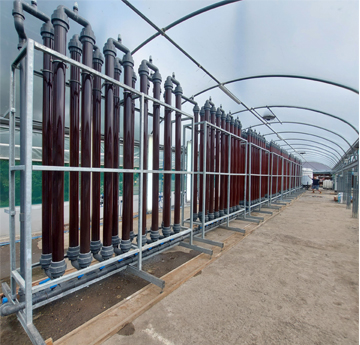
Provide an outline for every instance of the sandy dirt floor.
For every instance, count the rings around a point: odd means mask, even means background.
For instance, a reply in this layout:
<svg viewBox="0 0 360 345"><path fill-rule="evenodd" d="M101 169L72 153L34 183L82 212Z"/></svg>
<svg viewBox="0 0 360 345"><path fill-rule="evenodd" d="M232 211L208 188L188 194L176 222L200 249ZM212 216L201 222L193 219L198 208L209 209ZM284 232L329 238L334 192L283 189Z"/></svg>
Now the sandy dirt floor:
<svg viewBox="0 0 360 345"><path fill-rule="evenodd" d="M118 344L274 344L358 344L358 219L351 219L351 211L333 201L333 196L326 192L320 195L308 192L259 228L185 284L124 328L107 341L105 345ZM34 313L34 323L45 340L50 337L56 340L148 284L144 281L125 272L121 272L105 280L38 309ZM158 255L145 262L144 269L158 278L199 254L184 248L177 247ZM14 315L0 319L0 344L31 344ZM213 240L222 241L232 233L226 230L218 229L206 235ZM231 225L251 230L257 224L235 221ZM39 240L33 246L35 255L39 253ZM42 277L42 272L34 269L34 276Z"/></svg>
<svg viewBox="0 0 360 345"><path fill-rule="evenodd" d="M103 345L142 344L152 345L159 344L207 344L359 344L358 324L359 240L359 220L351 218L351 210L347 210L345 205L334 203L331 193L325 191L320 195L307 192L290 206L256 230L193 278L106 341Z"/></svg>

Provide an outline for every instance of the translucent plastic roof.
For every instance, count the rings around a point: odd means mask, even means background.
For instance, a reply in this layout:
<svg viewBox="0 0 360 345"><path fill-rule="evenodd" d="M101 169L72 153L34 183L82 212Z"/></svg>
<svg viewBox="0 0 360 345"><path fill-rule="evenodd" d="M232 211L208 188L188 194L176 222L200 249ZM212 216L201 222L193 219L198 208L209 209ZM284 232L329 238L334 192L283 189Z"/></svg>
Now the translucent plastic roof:
<svg viewBox="0 0 360 345"><path fill-rule="evenodd" d="M305 160L320 162L332 167L334 158L341 156L358 139L359 117L359 1L296 1L289 0L249 1L157 0L125 1L79 1L79 14L90 21L97 40L96 44L102 48L108 37L116 37L121 34L123 43L133 51L147 39L172 23L198 10L198 14L167 30L134 52L135 72L142 61L151 55L164 80L174 72L180 82L186 96L196 95L195 99L201 106L210 96L217 107L221 104L225 110L238 116L244 128L252 126L269 140L280 140L273 131L286 141L277 142L290 152L294 149L302 153ZM1 27L1 78L0 115L5 113L8 108L8 79L10 62L16 55L17 34L13 28L12 1L0 1ZM38 9L50 16L57 5L63 4L71 9L73 2L38 0ZM41 42L39 23L28 15L25 23L28 36ZM269 128L253 115L246 108L254 109L260 117L271 112L277 116ZM216 86L222 84L243 103L237 103ZM73 23L68 34L69 38L81 28ZM185 103L184 110L192 111L192 105ZM41 68L39 60L37 68Z"/></svg>

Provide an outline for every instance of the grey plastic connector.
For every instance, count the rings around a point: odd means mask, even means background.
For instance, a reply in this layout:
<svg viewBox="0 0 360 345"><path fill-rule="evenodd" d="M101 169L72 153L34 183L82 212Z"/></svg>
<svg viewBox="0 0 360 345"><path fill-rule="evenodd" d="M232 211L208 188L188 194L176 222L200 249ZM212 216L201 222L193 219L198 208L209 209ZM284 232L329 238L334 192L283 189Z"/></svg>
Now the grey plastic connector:
<svg viewBox="0 0 360 345"><path fill-rule="evenodd" d="M104 58L99 48L94 46L93 57L93 63L98 62L99 62L102 66L104 62Z"/></svg>
<svg viewBox="0 0 360 345"><path fill-rule="evenodd" d="M199 106L197 105L199 104L195 104L193 110L193 112L197 112L197 114L200 110Z"/></svg>
<svg viewBox="0 0 360 345"><path fill-rule="evenodd" d="M132 79L134 83L135 82L137 81L137 76L135 71L133 71Z"/></svg>
<svg viewBox="0 0 360 345"><path fill-rule="evenodd" d="M98 241L91 241L90 244L90 251L91 251L93 255L99 253L100 249L102 248L102 244L100 240L96 240Z"/></svg>
<svg viewBox="0 0 360 345"><path fill-rule="evenodd" d="M221 118L222 112L220 108L217 108L216 113L216 118Z"/></svg>
<svg viewBox="0 0 360 345"><path fill-rule="evenodd" d="M222 217L225 215L224 212L224 210L219 210L219 216Z"/></svg>
<svg viewBox="0 0 360 345"><path fill-rule="evenodd" d="M51 17L51 21L54 26L59 25L63 27L66 31L68 31L70 26L69 25L69 21L68 17L63 8L64 7L59 6L53 13Z"/></svg>
<svg viewBox="0 0 360 345"><path fill-rule="evenodd" d="M52 279L54 279L62 276L65 272L66 268L66 263L64 258L62 261L54 262L52 260L49 268L49 272L51 276Z"/></svg>
<svg viewBox="0 0 360 345"><path fill-rule="evenodd" d="M67 255L69 260L72 261L77 260L80 253L80 246L75 246L77 247L69 247L67 251Z"/></svg>
<svg viewBox="0 0 360 345"><path fill-rule="evenodd" d="M214 219L220 218L219 217L219 213L220 212L216 211L214 213Z"/></svg>
<svg viewBox="0 0 360 345"><path fill-rule="evenodd" d="M50 21L48 21L43 24L41 28L40 33L42 37L43 38L48 37L53 39L54 37L54 28Z"/></svg>
<svg viewBox="0 0 360 345"><path fill-rule="evenodd" d="M234 123L234 118L231 114L230 116L230 124L233 125L234 125L235 121Z"/></svg>
<svg viewBox="0 0 360 345"><path fill-rule="evenodd" d="M204 212L200 211L198 213L198 217L200 221L202 221L203 213Z"/></svg>
<svg viewBox="0 0 360 345"><path fill-rule="evenodd" d="M198 214L197 213L193 213L193 221L196 221L198 217Z"/></svg>
<svg viewBox="0 0 360 345"><path fill-rule="evenodd" d="M147 74L145 75L149 76L149 69L147 63L147 61L146 60L142 60L142 61L139 67L138 72L140 76L144 74Z"/></svg>
<svg viewBox="0 0 360 345"><path fill-rule="evenodd" d="M124 67L129 66L133 67L134 65L134 61L132 56L130 52L129 52L125 54L122 60L123 63L122 63Z"/></svg>
<svg viewBox="0 0 360 345"><path fill-rule="evenodd" d="M79 35L75 33L69 42L68 47L70 53L73 52L78 52L80 55L82 52L82 45L79 39Z"/></svg>
<svg viewBox="0 0 360 345"><path fill-rule="evenodd" d="M231 123L231 117L230 112L228 115L227 113L226 119L226 123Z"/></svg>
<svg viewBox="0 0 360 345"><path fill-rule="evenodd" d="M100 253L103 259L105 260L109 259L113 256L114 250L112 245L110 246L102 246L102 248Z"/></svg>
<svg viewBox="0 0 360 345"><path fill-rule="evenodd" d="M159 230L152 230L151 228L150 235L151 241L154 242L158 240L159 240L160 236Z"/></svg>
<svg viewBox="0 0 360 345"><path fill-rule="evenodd" d="M213 220L214 220L215 216L214 217L214 213L210 213L209 212L208 217L210 221Z"/></svg>
<svg viewBox="0 0 360 345"><path fill-rule="evenodd" d="M171 234L171 227L164 227L163 226L162 231L164 237L169 237Z"/></svg>
<svg viewBox="0 0 360 345"><path fill-rule="evenodd" d="M179 85L177 85L174 91L174 94L177 95L181 95L183 94L183 90L181 86Z"/></svg>
<svg viewBox="0 0 360 345"><path fill-rule="evenodd" d="M10 315L24 309L25 307L25 302L22 302L17 304L13 304L9 302L7 302L0 307L0 314L2 317Z"/></svg>
<svg viewBox="0 0 360 345"><path fill-rule="evenodd" d="M91 250L87 253L80 253L78 259L79 267L82 269L87 267L91 264L92 260Z"/></svg>
<svg viewBox="0 0 360 345"><path fill-rule="evenodd" d="M236 209L237 211L240 210L240 205L236 205Z"/></svg>
<svg viewBox="0 0 360 345"><path fill-rule="evenodd" d="M207 213L205 216L205 222L208 222L209 221L209 217Z"/></svg>
<svg viewBox="0 0 360 345"><path fill-rule="evenodd" d="M209 100L206 100L205 104L204 105L205 112L207 110L209 110L211 109L211 106Z"/></svg>
<svg viewBox="0 0 360 345"><path fill-rule="evenodd" d="M121 240L120 247L121 251L124 253L128 252L130 250L131 246L131 241L130 239L128 240Z"/></svg>
<svg viewBox="0 0 360 345"><path fill-rule="evenodd" d="M116 54L116 49L112 39L108 39L103 48L103 53L105 56L110 54L114 56L115 58Z"/></svg>
<svg viewBox="0 0 360 345"><path fill-rule="evenodd" d="M118 247L118 245L119 245L121 241L118 235L114 235L116 236L112 236L112 246L114 247Z"/></svg>
<svg viewBox="0 0 360 345"><path fill-rule="evenodd" d="M120 74L122 73L122 69L121 60L119 58L115 58L114 66L114 70L119 72Z"/></svg>
<svg viewBox="0 0 360 345"><path fill-rule="evenodd" d="M152 82L155 83L160 83L162 82L162 78L160 73L159 71L155 71L155 72L152 76Z"/></svg>
<svg viewBox="0 0 360 345"><path fill-rule="evenodd" d="M18 1L14 1L13 7L12 14L14 18L14 22L15 28L18 34L19 41L17 49L21 49L27 38L25 31L24 24L24 22L25 18L23 13L22 4Z"/></svg>
<svg viewBox="0 0 360 345"><path fill-rule="evenodd" d="M90 25L86 25L81 31L79 39L80 39L81 43L88 42L94 45L96 40L95 37L94 33Z"/></svg>
<svg viewBox="0 0 360 345"><path fill-rule="evenodd" d="M172 79L169 75L166 79L166 80L164 84L164 89L166 90L171 89L172 91L173 87L173 84Z"/></svg>
<svg viewBox="0 0 360 345"><path fill-rule="evenodd" d="M141 235L142 241L142 246L146 245L147 243L147 235L145 234L146 235ZM139 236L137 236L137 239L136 241L138 244L139 240Z"/></svg>
<svg viewBox="0 0 360 345"><path fill-rule="evenodd" d="M225 112L222 108L221 110L222 114L221 115L221 120L222 120L226 121L227 117Z"/></svg>
<svg viewBox="0 0 360 345"><path fill-rule="evenodd" d="M41 267L41 268L45 270L49 268L51 263L52 258L52 254L50 253L48 254L41 254L40 260L39 260Z"/></svg>
<svg viewBox="0 0 360 345"><path fill-rule="evenodd" d="M179 233L181 231L181 227L180 224L175 224L174 223L173 228L174 233Z"/></svg>
<svg viewBox="0 0 360 345"><path fill-rule="evenodd" d="M135 236L134 232L132 231L130 231L130 242L132 242Z"/></svg>

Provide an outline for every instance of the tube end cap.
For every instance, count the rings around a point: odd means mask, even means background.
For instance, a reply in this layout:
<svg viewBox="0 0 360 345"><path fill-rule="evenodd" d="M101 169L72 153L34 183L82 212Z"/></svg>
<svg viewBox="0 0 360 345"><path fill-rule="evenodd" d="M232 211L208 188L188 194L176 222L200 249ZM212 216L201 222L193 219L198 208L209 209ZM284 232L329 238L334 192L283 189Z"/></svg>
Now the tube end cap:
<svg viewBox="0 0 360 345"><path fill-rule="evenodd" d="M181 227L180 224L175 224L174 223L173 228L174 233L179 233L181 231Z"/></svg>
<svg viewBox="0 0 360 345"><path fill-rule="evenodd" d="M147 243L147 236L146 234L141 236L142 242L142 246L146 245ZM137 236L137 244L139 241L139 236Z"/></svg>
<svg viewBox="0 0 360 345"><path fill-rule="evenodd" d="M39 261L41 265L41 268L45 270L49 268L51 263L52 258L52 254L50 253L48 254L41 254L40 260Z"/></svg>
<svg viewBox="0 0 360 345"><path fill-rule="evenodd" d="M80 252L80 246L75 246L77 247L69 247L67 251L67 254L68 258L70 261L77 260Z"/></svg>
<svg viewBox="0 0 360 345"><path fill-rule="evenodd" d="M67 266L65 261L64 259L61 261L56 261L58 262L51 261L51 263L49 269L52 279L58 278L62 276L65 272Z"/></svg>
<svg viewBox="0 0 360 345"><path fill-rule="evenodd" d="M100 240L96 240L98 241L91 241L90 244L90 250L92 253L93 254L97 254L100 250L102 246L102 244Z"/></svg>
<svg viewBox="0 0 360 345"><path fill-rule="evenodd" d="M102 248L100 253L103 259L106 260L110 259L112 256L114 252L113 246L112 245L110 246L102 246Z"/></svg>
<svg viewBox="0 0 360 345"><path fill-rule="evenodd" d="M158 230L151 230L150 235L151 241L154 242L158 240L159 240L160 236L160 234Z"/></svg>
<svg viewBox="0 0 360 345"><path fill-rule="evenodd" d="M171 234L171 227L164 227L163 226L162 231L164 237L169 237Z"/></svg>
<svg viewBox="0 0 360 345"><path fill-rule="evenodd" d="M78 259L79 266L81 269L84 268L88 267L91 264L92 260L92 256L90 251L87 253L80 253Z"/></svg>
<svg viewBox="0 0 360 345"><path fill-rule="evenodd" d="M128 252L130 250L131 246L131 241L130 239L128 240L121 240L120 247L121 251L124 253Z"/></svg>
<svg viewBox="0 0 360 345"><path fill-rule="evenodd" d="M112 246L114 247L118 247L118 245L119 245L121 241L118 235L114 236L112 236Z"/></svg>

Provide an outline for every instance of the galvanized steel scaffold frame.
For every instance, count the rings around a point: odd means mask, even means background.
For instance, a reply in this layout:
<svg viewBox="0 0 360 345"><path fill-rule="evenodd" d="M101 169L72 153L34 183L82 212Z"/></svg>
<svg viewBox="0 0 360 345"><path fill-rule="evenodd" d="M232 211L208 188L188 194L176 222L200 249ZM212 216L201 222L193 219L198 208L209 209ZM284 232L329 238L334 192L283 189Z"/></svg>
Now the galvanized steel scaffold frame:
<svg viewBox="0 0 360 345"><path fill-rule="evenodd" d="M284 196L290 197L294 193L302 188L301 181L301 174L302 164L293 161L281 155L274 152L269 152L271 155L271 165L269 177L270 177L270 192L269 194L270 196L268 201L270 205L271 202L278 199L283 200ZM277 169L276 175L272 174L273 161L275 156L281 160L281 175L278 170L278 164ZM273 177L276 177L276 190L278 190L278 181L277 177L281 177L281 188L279 194L273 196L272 189ZM288 190L284 190L284 178L289 178L289 186ZM287 173L284 175L284 162L289 162L290 166ZM295 181L293 187L291 181ZM296 171L300 171L297 175Z"/></svg>
<svg viewBox="0 0 360 345"><path fill-rule="evenodd" d="M18 307L17 316L20 322L33 344L46 344L33 323L33 309L69 294L82 288L84 286L78 286L37 304L33 306L33 294L43 291L49 291L61 283L76 278L80 279L84 274L97 270L101 270L106 266L135 255L137 259L135 263L114 270L99 278L92 280L88 285L105 278L128 267L130 272L164 289L164 281L142 270L143 252L170 242L166 249L178 244L179 240L189 237L192 244L193 232L193 223L191 218L189 227L182 226L180 232L152 243L143 245L142 236L138 236L138 246L132 245L131 251L116 256L102 262L96 263L88 267L41 284L32 286L32 243L31 220L32 171L61 171L114 172L123 173L129 172L138 173L140 177L139 196L138 229L141 229L143 214L141 205L145 200L142 194L144 173L175 174L185 175L190 173L185 171L145 170L143 166L143 160L144 144L143 140L144 122L144 102L145 98L180 114L191 121L191 126L195 125L193 115L180 110L152 97L140 92L81 63L71 59L29 38L11 66L10 80L9 167L9 211L10 259L10 288L5 282L1 285L8 302ZM140 97L140 150L139 169L96 168L32 165L33 98L34 86L34 58L35 50L46 53L68 64L76 66L86 71L135 94ZM20 93L20 97L25 97L25 118L21 118L25 132L21 133L23 146L21 150L25 163L21 165L15 165L15 88L15 74L17 67L22 62L25 66L25 85L26 95ZM22 229L20 236L20 246L25 259L21 264L20 270L16 268L15 227L15 175L17 171L24 172L21 176L23 205L20 211L20 221ZM20 302L17 298L17 286L23 295ZM190 182L191 196L193 189L193 174L190 172L191 184ZM191 172L193 169L193 153L191 153ZM211 255L213 251L203 249ZM192 203L190 203L190 213L192 213Z"/></svg>
<svg viewBox="0 0 360 345"><path fill-rule="evenodd" d="M226 223L226 228L235 231L239 231L235 228L229 227L229 222L236 219L252 220L255 219L264 219L260 217L251 216L252 212L260 212L268 213L265 211L261 211L261 206L265 205L271 208L271 203L278 201L287 201L284 196L291 198L297 194L302 187L301 182L301 169L302 165L274 152L272 152L228 131L207 121L202 121L193 124L205 129L203 140L203 166L201 172L199 164L199 171L191 171L195 179L202 174L204 182L205 181L207 175L234 176L244 176L244 183L243 187L244 193L244 203L239 210L230 213L230 178L227 179L227 191L228 189L226 204L227 214L206 222L204 215L200 221L193 221L193 224L201 227L201 242L203 242L223 247L222 243L212 241L205 239L205 233ZM231 161L231 145L228 145L227 157L228 161L227 172L223 172L207 171L207 148L208 132L213 128L220 133L224 133L229 141L233 138L240 140L241 145L245 145L245 160L244 173L230 173ZM252 176L256 176L260 177L259 199L261 199L261 177L267 177L268 181L268 193L266 197L258 203L251 205L251 180ZM252 153L251 146L265 152L272 160L268 159L267 173L263 174L261 170L262 155L260 153L260 174L253 174L251 171L251 159ZM272 195L272 185L273 177L276 177L276 190L278 190L278 177L281 177L281 187L280 192L276 195ZM202 209L205 216L206 194L206 183L203 183L203 189L198 191L202 194ZM279 165L277 165L277 172L273 175L273 165L274 155L281 159L281 173L279 173ZM284 190L284 178L289 178L289 186L288 190ZM284 162L289 162L289 167L286 176L284 173ZM189 125L184 127L184 132L183 136L185 139L185 130L189 129L193 132L195 131ZM182 222L188 223L192 220L193 214L191 211L190 219L186 219ZM195 240L199 240L199 236L194 236ZM246 197L248 192L248 200ZM243 232L241 228L239 232Z"/></svg>
<svg viewBox="0 0 360 345"><path fill-rule="evenodd" d="M184 130L187 128L194 132L195 126L205 129L203 140L203 153L202 172L199 163L199 172L191 171L195 178L201 175L203 176L203 190L199 190L199 194L202 193L202 205L203 215L201 221L193 221L193 211L190 212L190 219L185 219L183 223L189 223L191 222L195 225L201 226L200 236L194 236L193 238L197 241L221 247L223 247L223 243L205 239L206 232L213 230L225 223L227 228L234 231L244 233L244 230L229 227L229 222L233 219L242 214L246 214L246 210L245 207L240 207L240 209L231 213L230 212L230 176L244 176L244 200L246 197L247 155L248 142L243 138L232 133L207 121L196 122L193 127L187 126ZM227 153L228 157L227 172L223 172L207 171L206 167L207 165L207 141L208 132L212 129L218 131L217 133L223 133L227 135L227 139L230 143L232 138L239 140L242 145L246 145L245 156L245 173L230 173L231 161L231 145L228 145L228 151ZM206 199L206 175L211 175L228 176L227 183L227 195L226 206L227 214L218 217L213 220L205 221Z"/></svg>
<svg viewBox="0 0 360 345"><path fill-rule="evenodd" d="M78 290L85 286L80 284L43 301L33 304L33 294L50 291L60 284L76 278L80 280L84 274L102 269L106 266L137 255L135 262L116 269L87 283L89 285L127 268L134 274L162 288L164 287L164 281L149 274L142 270L143 252L166 243L170 244L166 249L177 244L212 255L212 250L193 245L194 240L200 242L223 247L223 243L205 239L205 233L225 223L227 229L244 233L246 230L229 227L229 222L239 217L251 221L251 211L265 203L270 206L273 201L299 189L301 176L292 173L295 167L300 167L300 163L290 162L291 170L286 176L290 181L295 177L295 184L285 192L283 187L284 171L284 160L290 161L283 157L281 174L272 175L273 158L268 160L267 174L263 175L260 168L259 177L268 176L268 197L259 204L251 205L251 200L246 206L247 185L251 186L251 170L247 172L249 159L248 150L252 143L207 121L194 123L194 116L158 100L63 55L33 40L29 39L11 66L10 80L9 159L9 206L10 244L10 287L5 283L1 286L10 303L17 308L17 317L31 340L35 344L45 344L43 339L33 324L33 310L38 307ZM32 243L31 220L32 171L96 172L139 173L139 188L138 229L140 229L144 215L142 205L145 201L143 193L143 178L145 173L172 174L181 174L181 198L182 212L180 232L148 244L142 244L142 236L138 236L137 246L133 244L130 251L113 257L80 270L32 287ZM48 54L63 62L77 67L91 74L131 92L139 97L140 104L140 136L139 169L100 168L33 165L32 161L34 70L34 58L35 50ZM183 127L182 166L180 171L154 170L144 169L143 157L144 153L144 105L145 99L182 115L184 119L191 123ZM244 176L244 205L230 214L230 178L227 179L227 197L226 204L227 214L205 223L205 217L199 222L193 221L193 194L194 179L201 174L206 182L206 175L235 176ZM207 135L211 129L226 135L228 140L239 140L240 146L245 145L245 165L243 173L231 173L231 145L228 145L228 153L227 172L206 171ZM21 165L15 165L15 75L17 67L21 62L25 71L25 80L22 81L20 98L24 98L25 118L21 118ZM203 171L194 172L194 149L186 153L191 155L191 168L185 171L185 145L186 131L191 129L191 142L194 143L194 131L196 124L205 128L203 151L204 155ZM19 270L16 267L15 228L15 174L19 170L21 174L21 184L22 206L20 210L20 246L23 257ZM190 218L184 220L185 194L185 174L190 180ZM282 177L280 195L274 196L270 193L273 177ZM202 208L205 212L206 183L203 183L203 190L198 192L203 194ZM268 156L274 157L274 153L257 146L260 150L264 150ZM194 224L202 227L195 232L201 236L195 236ZM22 297L17 300L17 290L18 286ZM189 242L184 242L184 238L189 238Z"/></svg>

